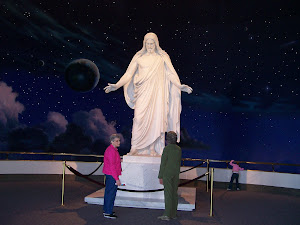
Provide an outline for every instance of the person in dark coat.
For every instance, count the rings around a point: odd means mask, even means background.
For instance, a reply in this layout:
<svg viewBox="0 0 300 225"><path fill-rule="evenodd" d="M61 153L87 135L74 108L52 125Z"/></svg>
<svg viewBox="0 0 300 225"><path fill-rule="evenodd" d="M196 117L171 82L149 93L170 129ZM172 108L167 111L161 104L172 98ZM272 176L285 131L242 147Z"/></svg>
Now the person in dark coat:
<svg viewBox="0 0 300 225"><path fill-rule="evenodd" d="M177 216L178 196L177 189L178 191L179 177L180 169L182 152L180 147L176 144L177 138L177 134L173 131L168 131L166 138L168 145L164 148L163 153L161 159L160 171L158 176L160 184L164 185L165 209L164 214L157 219L166 220L175 219Z"/></svg>

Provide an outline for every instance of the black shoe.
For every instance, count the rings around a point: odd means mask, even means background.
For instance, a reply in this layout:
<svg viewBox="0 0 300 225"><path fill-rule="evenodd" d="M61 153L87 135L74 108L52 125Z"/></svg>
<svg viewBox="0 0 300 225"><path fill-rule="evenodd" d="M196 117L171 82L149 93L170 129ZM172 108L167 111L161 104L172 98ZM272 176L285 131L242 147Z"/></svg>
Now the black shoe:
<svg viewBox="0 0 300 225"><path fill-rule="evenodd" d="M113 214L104 214L105 219L106 218L113 219L117 219L117 216Z"/></svg>

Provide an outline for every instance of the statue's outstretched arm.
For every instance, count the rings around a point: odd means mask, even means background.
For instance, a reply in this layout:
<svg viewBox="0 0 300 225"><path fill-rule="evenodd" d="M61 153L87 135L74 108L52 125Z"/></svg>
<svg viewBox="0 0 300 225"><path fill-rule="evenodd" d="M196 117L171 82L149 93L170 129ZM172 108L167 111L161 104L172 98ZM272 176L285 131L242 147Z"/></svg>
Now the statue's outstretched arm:
<svg viewBox="0 0 300 225"><path fill-rule="evenodd" d="M170 69L169 69L167 65L166 67L167 71L167 73L166 73L168 78L172 83L173 84L182 91L187 92L188 94L192 93L193 89L190 86L183 84L182 85L177 75L173 74Z"/></svg>
<svg viewBox="0 0 300 225"><path fill-rule="evenodd" d="M108 83L108 87L107 85L104 89L105 93L110 93L108 92L114 91L118 89L130 81L134 74L137 69L137 62L135 61L133 62L131 62L125 74L121 77L119 81L115 84Z"/></svg>

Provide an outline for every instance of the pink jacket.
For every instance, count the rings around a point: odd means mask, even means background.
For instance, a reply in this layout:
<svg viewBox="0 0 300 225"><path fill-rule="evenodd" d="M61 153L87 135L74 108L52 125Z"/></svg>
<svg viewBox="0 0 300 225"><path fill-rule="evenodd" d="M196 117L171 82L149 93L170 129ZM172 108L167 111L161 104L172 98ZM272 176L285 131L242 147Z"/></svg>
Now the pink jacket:
<svg viewBox="0 0 300 225"><path fill-rule="evenodd" d="M232 162L235 160L231 160L229 164L233 167L232 170L232 172L240 172L238 171L243 170L245 169L240 167L236 164Z"/></svg>
<svg viewBox="0 0 300 225"><path fill-rule="evenodd" d="M110 145L106 150L104 154L104 160L103 173L107 175L112 175L115 180L119 180L119 175L121 175L121 162L119 153L117 148L116 148L112 145Z"/></svg>

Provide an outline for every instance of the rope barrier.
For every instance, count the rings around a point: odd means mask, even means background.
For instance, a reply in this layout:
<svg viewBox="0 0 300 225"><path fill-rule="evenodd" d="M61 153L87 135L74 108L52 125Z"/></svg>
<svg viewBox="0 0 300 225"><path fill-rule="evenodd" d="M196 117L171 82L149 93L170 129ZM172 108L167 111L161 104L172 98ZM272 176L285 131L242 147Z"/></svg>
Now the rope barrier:
<svg viewBox="0 0 300 225"><path fill-rule="evenodd" d="M70 166L67 167L72 168L72 170L78 172L78 175L79 173L81 177L87 176L86 177L93 175L102 165L103 163L102 161L101 163L94 171L87 175L84 175L80 173Z"/></svg>
<svg viewBox="0 0 300 225"><path fill-rule="evenodd" d="M132 192L152 192L163 191L164 189L165 188L160 189L148 190L135 190L123 189L119 189L119 188L117 189L121 191ZM193 179L186 182L182 183L179 184L178 187L183 186L194 181L203 177L207 175L208 174L210 173L206 173L204 174L203 174Z"/></svg>
<svg viewBox="0 0 300 225"><path fill-rule="evenodd" d="M190 168L186 170L179 172L181 173L189 171L195 168L199 167L205 163L207 162L203 162L201 163L200 164Z"/></svg>
<svg viewBox="0 0 300 225"><path fill-rule="evenodd" d="M203 177L208 175L209 173L210 172L206 172L206 173L199 176L193 179L183 183L179 184L179 186L183 186L194 181L199 179Z"/></svg>
<svg viewBox="0 0 300 225"><path fill-rule="evenodd" d="M90 175L84 175L79 172L70 166L66 164L65 164L68 169L73 173L78 176L88 180L92 182L101 186L105 187L105 184L97 181L88 177ZM164 189L165 188L160 189L148 190L136 190L122 189L118 188L117 190L129 192L152 192L163 191ZM186 182L182 183L179 184L178 187L183 186L194 181L199 179L209 174L208 172L206 173L201 175L193 179ZM185 172L195 168L204 164L206 162L204 162L200 164L183 172ZM100 168L99 166L96 170L99 168ZM95 172L94 170L93 174ZM91 172L90 176L92 174ZM101 164L102 166L102 163Z"/></svg>
<svg viewBox="0 0 300 225"><path fill-rule="evenodd" d="M82 174L70 166L68 165L65 166L73 173L78 176L88 180L94 183L104 187L106 185L103 183L101 183L95 180L90 178L87 176Z"/></svg>
<svg viewBox="0 0 300 225"><path fill-rule="evenodd" d="M91 173L85 176L91 176L93 174L102 166L103 162L101 162L101 164Z"/></svg>

